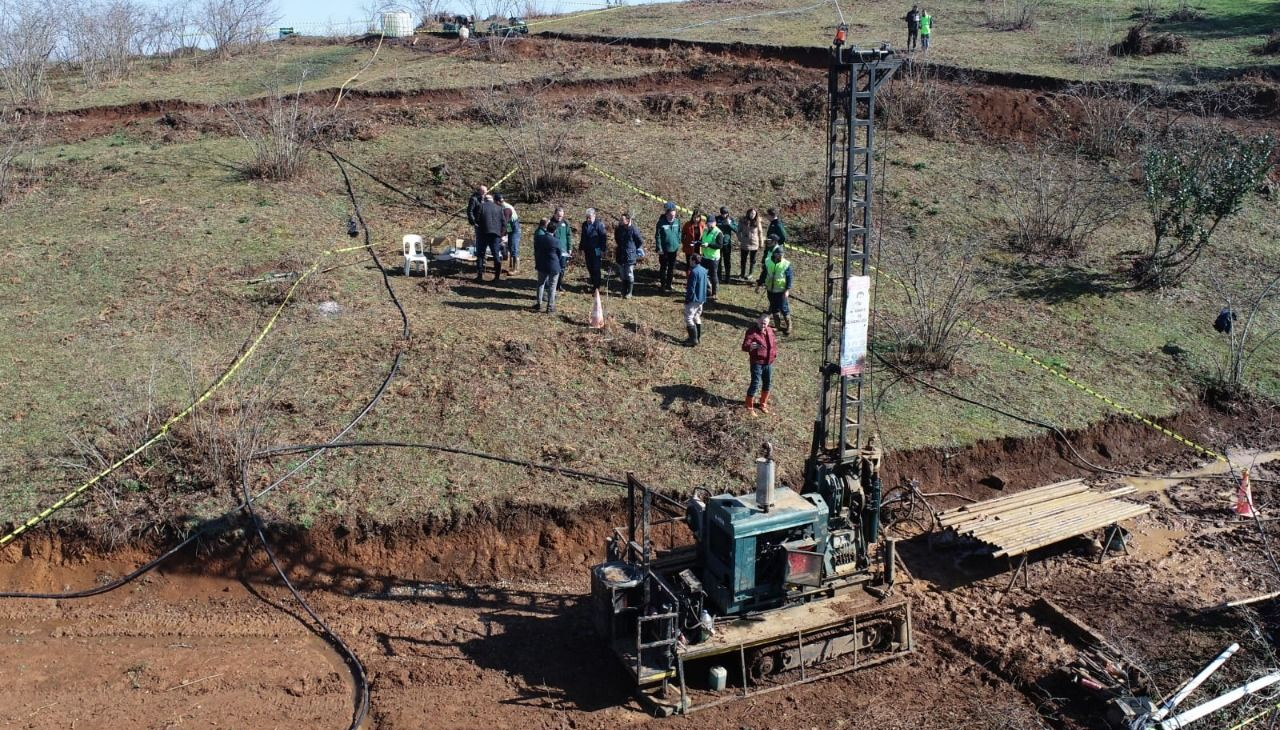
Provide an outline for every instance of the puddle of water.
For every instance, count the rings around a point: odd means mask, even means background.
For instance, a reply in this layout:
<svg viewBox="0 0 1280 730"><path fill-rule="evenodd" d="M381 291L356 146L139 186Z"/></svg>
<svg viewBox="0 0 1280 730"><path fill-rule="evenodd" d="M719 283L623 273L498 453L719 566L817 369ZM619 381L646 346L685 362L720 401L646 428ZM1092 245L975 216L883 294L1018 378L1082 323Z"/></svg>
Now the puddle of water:
<svg viewBox="0 0 1280 730"><path fill-rule="evenodd" d="M1233 465L1238 470L1244 467L1252 467L1280 459L1280 449L1271 451L1251 451L1229 452L1230 464L1217 460L1212 461L1196 469L1163 477L1125 477L1120 480L1121 484L1132 486L1140 493L1161 492L1180 483L1188 478L1229 474Z"/></svg>

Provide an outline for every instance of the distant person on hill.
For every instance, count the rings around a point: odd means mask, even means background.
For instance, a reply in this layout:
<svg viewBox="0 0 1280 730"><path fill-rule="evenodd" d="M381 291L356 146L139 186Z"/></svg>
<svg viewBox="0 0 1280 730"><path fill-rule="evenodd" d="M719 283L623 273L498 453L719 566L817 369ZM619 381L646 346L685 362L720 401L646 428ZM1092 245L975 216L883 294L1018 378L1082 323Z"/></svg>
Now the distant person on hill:
<svg viewBox="0 0 1280 730"><path fill-rule="evenodd" d="M477 236L476 247L477 265L476 282L482 281L485 266L486 252L492 253L494 265L494 282L498 282L502 271L502 262L499 251L505 223L503 210L494 200L493 195L485 195L477 213Z"/></svg>
<svg viewBox="0 0 1280 730"><path fill-rule="evenodd" d="M689 221L683 226L681 234L682 249L685 257L687 271L692 268L691 257L698 252L698 248L706 227L706 222L700 207L695 207Z"/></svg>
<svg viewBox="0 0 1280 730"><path fill-rule="evenodd" d="M777 242L783 244L787 244L787 232L775 208L770 208L766 210L770 220L765 239L776 238ZM769 255L771 244L767 244L765 256Z"/></svg>
<svg viewBox="0 0 1280 730"><path fill-rule="evenodd" d="M615 250L615 260L619 270L619 275L622 283L624 299L631 299L633 295L635 267L644 241L633 223L630 212L621 214L620 223L614 228Z"/></svg>
<svg viewBox="0 0 1280 730"><path fill-rule="evenodd" d="M918 5L913 5L904 17L907 27L908 38L907 47L907 51L914 51L917 45L920 27L921 13Z"/></svg>
<svg viewBox="0 0 1280 730"><path fill-rule="evenodd" d="M729 284L732 278L731 263L732 257L733 243L738 231L738 223L730 214L728 208L722 206L718 215L715 220L715 224L722 234L721 262L720 279Z"/></svg>
<svg viewBox="0 0 1280 730"><path fill-rule="evenodd" d="M757 253L765 239L763 224L756 208L750 208L740 224L738 235L740 251L740 271L739 278L746 282L753 273L756 263Z"/></svg>
<svg viewBox="0 0 1280 730"><path fill-rule="evenodd" d="M557 282L562 270L560 242L554 233L558 225L555 221L544 218L539 221L534 242L535 268L537 272L537 300L534 306L534 311L541 311L544 298L547 303L546 313L555 313Z"/></svg>
<svg viewBox="0 0 1280 730"><path fill-rule="evenodd" d="M676 259L681 247L681 222L677 215L675 203L668 201L664 207L664 214L658 219L655 232L655 248L659 258L659 277L661 290L665 292L671 292Z"/></svg>
<svg viewBox="0 0 1280 730"><path fill-rule="evenodd" d="M590 278L590 284L593 292L598 291L602 283L602 261L607 248L608 235L603 222L597 218L595 208L587 208L586 213L586 218L582 224L580 234L580 244L583 251Z"/></svg>
<svg viewBox="0 0 1280 730"><path fill-rule="evenodd" d="M919 32L921 49L926 53L930 47L931 33L934 23L933 16L924 10L920 10Z"/></svg>
<svg viewBox="0 0 1280 730"><path fill-rule="evenodd" d="M684 314L688 336L687 345L691 347L696 346L700 341L702 330L702 314L704 305L707 299L707 287L708 269L702 265L701 257L695 252L689 257L690 268L687 279L684 308Z"/></svg>
<svg viewBox="0 0 1280 730"><path fill-rule="evenodd" d="M557 207L554 211L551 221L552 225L552 230L559 244L561 265L560 270L560 275L557 282L558 291L564 291L564 281L566 277L573 251L572 246L573 230L570 224L565 219L565 212L563 207Z"/></svg>
<svg viewBox="0 0 1280 730"><path fill-rule="evenodd" d="M760 392L759 408L761 412L769 413L768 405L772 381L772 368L777 356L778 345L775 332L770 325L770 315L766 313L760 315L745 333L741 349L749 355L750 381L745 400L745 407L749 415L755 416L754 397L758 389Z"/></svg>
<svg viewBox="0 0 1280 730"><path fill-rule="evenodd" d="M501 193L494 192L494 201L503 207L504 221L504 235L506 251L510 265L509 274L517 274L519 259L519 246L521 238L521 230L519 217L515 209L511 204L504 201Z"/></svg>

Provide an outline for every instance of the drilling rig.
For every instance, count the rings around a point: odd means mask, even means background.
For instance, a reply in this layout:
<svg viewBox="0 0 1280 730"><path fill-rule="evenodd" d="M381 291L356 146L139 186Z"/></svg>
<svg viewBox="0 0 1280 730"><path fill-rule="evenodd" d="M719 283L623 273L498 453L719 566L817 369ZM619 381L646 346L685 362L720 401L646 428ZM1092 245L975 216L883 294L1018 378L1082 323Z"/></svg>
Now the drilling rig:
<svg viewBox="0 0 1280 730"><path fill-rule="evenodd" d="M591 568L592 619L599 634L630 674L642 702L655 714L682 714L736 699L848 672L899 657L913 650L910 600L895 586L895 542L879 538L881 452L874 437L864 442L864 378L868 335L876 93L902 64L891 48L862 49L845 45L846 27L842 25L833 42L828 76L827 181L825 207L826 253L820 384L811 444L799 491L777 484L773 449L766 444L756 462L756 487L750 494L717 493L700 486L686 503L650 489L628 475L628 524L614 530L606 545L606 561ZM658 549L658 542L684 536L682 545Z"/></svg>

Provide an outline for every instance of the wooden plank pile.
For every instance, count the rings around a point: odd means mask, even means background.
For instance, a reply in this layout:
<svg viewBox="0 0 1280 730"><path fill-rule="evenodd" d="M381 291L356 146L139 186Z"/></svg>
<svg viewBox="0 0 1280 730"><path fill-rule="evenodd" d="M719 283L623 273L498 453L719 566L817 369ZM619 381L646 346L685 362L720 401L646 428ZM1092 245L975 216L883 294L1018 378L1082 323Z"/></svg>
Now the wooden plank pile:
<svg viewBox="0 0 1280 730"><path fill-rule="evenodd" d="M1013 495L967 505L939 513L938 518L943 528L992 546L994 557L1013 557L1139 516L1150 510L1150 506L1123 501L1117 498L1137 491L1132 487L1123 487L1104 492L1091 490L1082 480L1074 479L1028 490Z"/></svg>

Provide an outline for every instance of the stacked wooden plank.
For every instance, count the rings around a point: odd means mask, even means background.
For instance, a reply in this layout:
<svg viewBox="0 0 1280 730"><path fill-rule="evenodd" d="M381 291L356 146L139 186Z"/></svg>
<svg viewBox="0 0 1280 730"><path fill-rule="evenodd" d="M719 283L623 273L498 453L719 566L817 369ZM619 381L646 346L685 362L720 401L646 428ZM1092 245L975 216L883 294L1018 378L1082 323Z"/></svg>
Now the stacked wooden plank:
<svg viewBox="0 0 1280 730"><path fill-rule="evenodd" d="M1107 491L1093 491L1079 479L1057 483L939 513L938 517L942 527L992 546L994 557L1016 556L1139 516L1150 510L1149 506L1128 502L1117 498L1137 491L1132 487L1123 487Z"/></svg>

